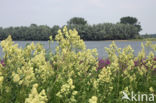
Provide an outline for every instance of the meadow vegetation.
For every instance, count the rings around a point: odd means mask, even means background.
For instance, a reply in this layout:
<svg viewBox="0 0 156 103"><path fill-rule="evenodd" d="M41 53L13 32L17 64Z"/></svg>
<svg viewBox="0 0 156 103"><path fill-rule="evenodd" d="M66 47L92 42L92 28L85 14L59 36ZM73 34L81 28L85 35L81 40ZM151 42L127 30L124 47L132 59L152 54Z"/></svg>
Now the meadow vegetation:
<svg viewBox="0 0 156 103"><path fill-rule="evenodd" d="M129 46L125 48L121 49L116 46L114 41L109 47L104 49L108 52L108 58L98 58L98 54L96 49L86 49L85 43L80 37L75 29L69 30L64 26L63 30L59 30L54 40L51 35L49 42L57 41L58 45L55 49L55 53L50 50L47 52L40 44L34 45L34 43L28 45L23 49L18 47L18 45L13 42L11 36L1 42L1 46L5 55L1 60L0 69L0 103L126 103L129 101L121 99L123 95L122 92L124 91L129 95L131 91L143 93L155 94L156 84L155 74L156 64L156 59L155 55L156 51L156 45L148 41L145 46L142 43L142 50L138 53L138 57L133 55L134 50ZM151 52L149 54L145 54L145 47L152 48Z"/></svg>

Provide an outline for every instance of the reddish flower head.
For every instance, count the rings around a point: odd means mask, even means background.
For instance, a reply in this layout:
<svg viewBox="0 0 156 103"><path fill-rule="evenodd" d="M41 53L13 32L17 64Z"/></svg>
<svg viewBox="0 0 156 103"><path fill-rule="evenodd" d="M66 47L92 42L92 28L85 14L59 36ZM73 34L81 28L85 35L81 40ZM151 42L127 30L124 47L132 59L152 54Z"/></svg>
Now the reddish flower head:
<svg viewBox="0 0 156 103"><path fill-rule="evenodd" d="M3 66L5 66L5 64L4 60L1 60L2 67Z"/></svg>

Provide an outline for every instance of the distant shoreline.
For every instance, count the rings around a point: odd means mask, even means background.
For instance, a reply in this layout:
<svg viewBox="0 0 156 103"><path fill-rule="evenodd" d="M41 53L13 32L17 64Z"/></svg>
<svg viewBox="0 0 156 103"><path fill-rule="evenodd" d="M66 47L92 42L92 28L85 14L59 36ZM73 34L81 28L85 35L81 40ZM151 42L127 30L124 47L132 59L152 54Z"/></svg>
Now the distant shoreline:
<svg viewBox="0 0 156 103"><path fill-rule="evenodd" d="M156 38L143 38L141 39L132 39L118 40L82 40L85 41L156 41ZM12 40L15 41L49 41L47 40ZM0 41L2 41L1 39ZM5 39L4 38L4 40L5 40ZM55 40L54 39L54 41L55 41Z"/></svg>
<svg viewBox="0 0 156 103"><path fill-rule="evenodd" d="M83 40L86 41L124 41L122 42L127 41L156 41L156 38L146 38L142 39L134 39L120 40ZM12 40L15 41L49 41L47 40ZM1 39L0 41L2 41Z"/></svg>
<svg viewBox="0 0 156 103"><path fill-rule="evenodd" d="M124 41L122 42L131 41L156 41L156 40L87 40L83 42L90 41L98 41L96 42L100 41L98 42L107 41ZM12 40L15 41L49 41L47 40ZM4 41L2 40L0 40L0 41Z"/></svg>

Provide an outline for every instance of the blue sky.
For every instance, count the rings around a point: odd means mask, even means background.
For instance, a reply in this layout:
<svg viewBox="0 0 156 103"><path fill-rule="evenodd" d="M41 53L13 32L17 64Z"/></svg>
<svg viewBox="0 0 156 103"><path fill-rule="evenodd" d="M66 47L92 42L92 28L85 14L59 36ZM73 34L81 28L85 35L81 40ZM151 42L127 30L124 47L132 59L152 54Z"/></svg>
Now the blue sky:
<svg viewBox="0 0 156 103"><path fill-rule="evenodd" d="M15 26L28 26L32 23L34 23L40 25L46 25L50 26L57 25L61 25L59 26L65 25L68 20L73 17L81 17L85 18L88 22L90 24L94 24L108 22L114 23L119 22L120 18L124 16L130 16L137 17L138 19L141 23L143 30L141 33L156 33L156 0L0 0L0 26L4 27Z"/></svg>

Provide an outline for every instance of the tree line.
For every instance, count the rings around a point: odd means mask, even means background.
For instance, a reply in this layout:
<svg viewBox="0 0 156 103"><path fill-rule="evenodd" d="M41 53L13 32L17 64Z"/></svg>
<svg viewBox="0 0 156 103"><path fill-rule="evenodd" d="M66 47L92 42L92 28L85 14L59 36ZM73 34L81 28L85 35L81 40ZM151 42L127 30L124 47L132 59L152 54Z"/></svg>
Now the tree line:
<svg viewBox="0 0 156 103"><path fill-rule="evenodd" d="M156 38L156 34L144 34L146 35L141 35L142 38Z"/></svg>
<svg viewBox="0 0 156 103"><path fill-rule="evenodd" d="M78 17L74 17L67 21L67 25L66 25L69 29L73 29L75 28L78 32L80 36L83 40L118 40L131 39L140 38L139 32L142 30L141 27L140 23L138 22L137 18L127 16L129 17L122 17L118 23L102 23L90 25L88 23L84 18ZM50 27L46 25L42 25L32 24L29 26L12 27L4 28L0 27L0 40L2 40L8 37L8 35L11 35L14 41L15 40L49 40L49 36L53 35L53 39L57 33L58 30L63 28L63 26L54 25L53 27Z"/></svg>

